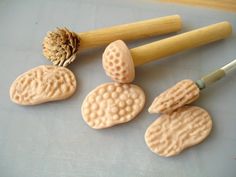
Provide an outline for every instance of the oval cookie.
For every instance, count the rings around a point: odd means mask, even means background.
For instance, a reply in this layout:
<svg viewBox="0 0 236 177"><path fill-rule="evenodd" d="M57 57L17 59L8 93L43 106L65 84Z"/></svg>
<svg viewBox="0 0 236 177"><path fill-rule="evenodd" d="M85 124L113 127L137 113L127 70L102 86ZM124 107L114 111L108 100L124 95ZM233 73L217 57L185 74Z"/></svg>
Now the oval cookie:
<svg viewBox="0 0 236 177"><path fill-rule="evenodd" d="M145 134L145 139L146 143L150 150L159 155L167 157L176 155L185 149L199 143L205 139L209 134L212 128L212 121L210 116L207 111L199 107L193 106L185 106L178 109L170 114L164 114L150 125Z"/></svg>
<svg viewBox="0 0 236 177"><path fill-rule="evenodd" d="M159 95L159 96L155 98L155 99L151 105L148 110L150 114L151 113L170 113L175 110L179 108L196 100L199 96L200 91L196 84L191 80L182 80L175 85Z"/></svg>
<svg viewBox="0 0 236 177"><path fill-rule="evenodd" d="M89 93L83 102L81 110L84 121L91 127L95 129L99 129L106 128L119 124L127 122L135 118L137 114L141 111L144 105L145 101L145 96L143 90L139 87L135 85L131 84L107 83L99 86Z"/></svg>
<svg viewBox="0 0 236 177"><path fill-rule="evenodd" d="M18 104L23 105L34 105L42 103L47 102L65 99L71 96L75 92L76 86L76 80L74 74L69 70L63 67L60 67L48 65L41 65L30 70L24 73L17 78L12 84L10 88L10 97L12 101Z"/></svg>

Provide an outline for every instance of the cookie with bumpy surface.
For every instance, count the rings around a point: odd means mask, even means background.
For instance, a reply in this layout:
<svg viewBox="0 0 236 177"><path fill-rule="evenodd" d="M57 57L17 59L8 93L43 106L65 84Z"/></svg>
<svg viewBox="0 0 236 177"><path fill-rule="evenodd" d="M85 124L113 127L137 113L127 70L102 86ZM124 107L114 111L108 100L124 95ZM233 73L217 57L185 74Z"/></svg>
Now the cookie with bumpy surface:
<svg viewBox="0 0 236 177"><path fill-rule="evenodd" d="M95 129L100 129L107 128L112 126L130 121L136 117L139 112L143 109L145 101L145 96L143 90L139 87L135 85L131 84L107 83L106 83L99 86L89 93L83 102L81 110L84 121L91 127Z"/></svg>

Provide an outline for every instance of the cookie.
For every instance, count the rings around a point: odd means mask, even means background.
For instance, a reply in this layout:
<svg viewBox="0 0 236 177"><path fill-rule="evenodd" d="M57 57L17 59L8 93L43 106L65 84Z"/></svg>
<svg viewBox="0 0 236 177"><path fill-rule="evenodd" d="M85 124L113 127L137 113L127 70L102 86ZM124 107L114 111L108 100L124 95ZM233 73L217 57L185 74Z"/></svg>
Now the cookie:
<svg viewBox="0 0 236 177"><path fill-rule="evenodd" d="M76 88L76 80L74 74L70 70L63 67L60 67L48 65L41 65L30 70L24 73L17 78L12 84L10 88L10 99L14 102L21 105L34 105L52 101L60 100L65 99L71 96L75 92Z"/></svg>
<svg viewBox="0 0 236 177"><path fill-rule="evenodd" d="M148 110L150 114L151 113L170 113L179 108L194 101L199 97L200 91L196 84L191 80L182 80L175 85L164 92L157 97L155 99L151 105Z"/></svg>
<svg viewBox="0 0 236 177"><path fill-rule="evenodd" d="M83 102L81 110L84 121L91 127L95 129L100 129L107 128L112 126L130 121L136 117L139 112L143 109L145 101L145 96L143 90L139 87L135 85L131 84L107 83L106 83L99 86L89 93Z"/></svg>
<svg viewBox="0 0 236 177"><path fill-rule="evenodd" d="M170 114L163 114L147 128L145 135L145 140L147 145L151 151L161 156L169 157L170 156L174 156L178 154L187 148L195 145L203 141L209 134L212 128L212 121L210 116L207 111L199 107L193 106L185 106L178 109Z"/></svg>
<svg viewBox="0 0 236 177"><path fill-rule="evenodd" d="M112 80L117 82L120 83L129 83L133 81L135 77L135 72L133 60L129 50L125 43L121 40L117 40L108 45L103 54L103 67L106 73Z"/></svg>

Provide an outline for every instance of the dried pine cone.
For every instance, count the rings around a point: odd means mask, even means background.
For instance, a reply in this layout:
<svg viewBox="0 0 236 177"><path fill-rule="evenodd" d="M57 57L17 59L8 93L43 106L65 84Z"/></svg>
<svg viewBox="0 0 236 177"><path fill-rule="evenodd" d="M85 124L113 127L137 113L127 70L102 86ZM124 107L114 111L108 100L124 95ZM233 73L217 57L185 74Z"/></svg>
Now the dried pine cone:
<svg viewBox="0 0 236 177"><path fill-rule="evenodd" d="M71 32L66 28L57 28L57 30L48 33L43 42L43 52L44 56L50 60L54 65L61 66L66 66L75 60L76 56L80 43L80 41L78 37L75 32Z"/></svg>

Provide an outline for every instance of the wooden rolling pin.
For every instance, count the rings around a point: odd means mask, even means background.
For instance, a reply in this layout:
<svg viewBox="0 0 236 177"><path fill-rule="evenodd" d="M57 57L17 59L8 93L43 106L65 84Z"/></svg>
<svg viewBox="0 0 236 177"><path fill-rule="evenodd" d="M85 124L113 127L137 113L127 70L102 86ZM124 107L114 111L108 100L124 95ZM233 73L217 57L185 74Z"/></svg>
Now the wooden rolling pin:
<svg viewBox="0 0 236 177"><path fill-rule="evenodd" d="M171 37L155 42L138 47L131 49L130 50L133 60L135 66L141 65L148 62L172 55L185 50L190 49L197 47L228 37L232 32L232 28L230 23L225 21L225 22L218 23L191 31Z"/></svg>
<svg viewBox="0 0 236 177"><path fill-rule="evenodd" d="M50 60L54 65L62 66L66 66L75 60L77 54L79 50L79 48L83 49L103 46L111 42L119 39L127 41L145 38L169 33L179 31L181 28L181 19L179 15L173 15L164 17L151 19L132 23L115 26L76 34L75 32L72 32L65 28L56 30L48 33L43 42L43 52L44 56Z"/></svg>
<svg viewBox="0 0 236 177"><path fill-rule="evenodd" d="M129 49L123 41L119 40L115 41L108 45L103 54L103 66L106 73L109 76L115 81L121 83L128 83L132 82L135 77L135 66L138 66L154 60L157 60L177 53L189 49L201 46L227 37L231 34L232 30L231 24L228 22L222 22L212 25L208 26L191 31L171 37L135 48Z"/></svg>

